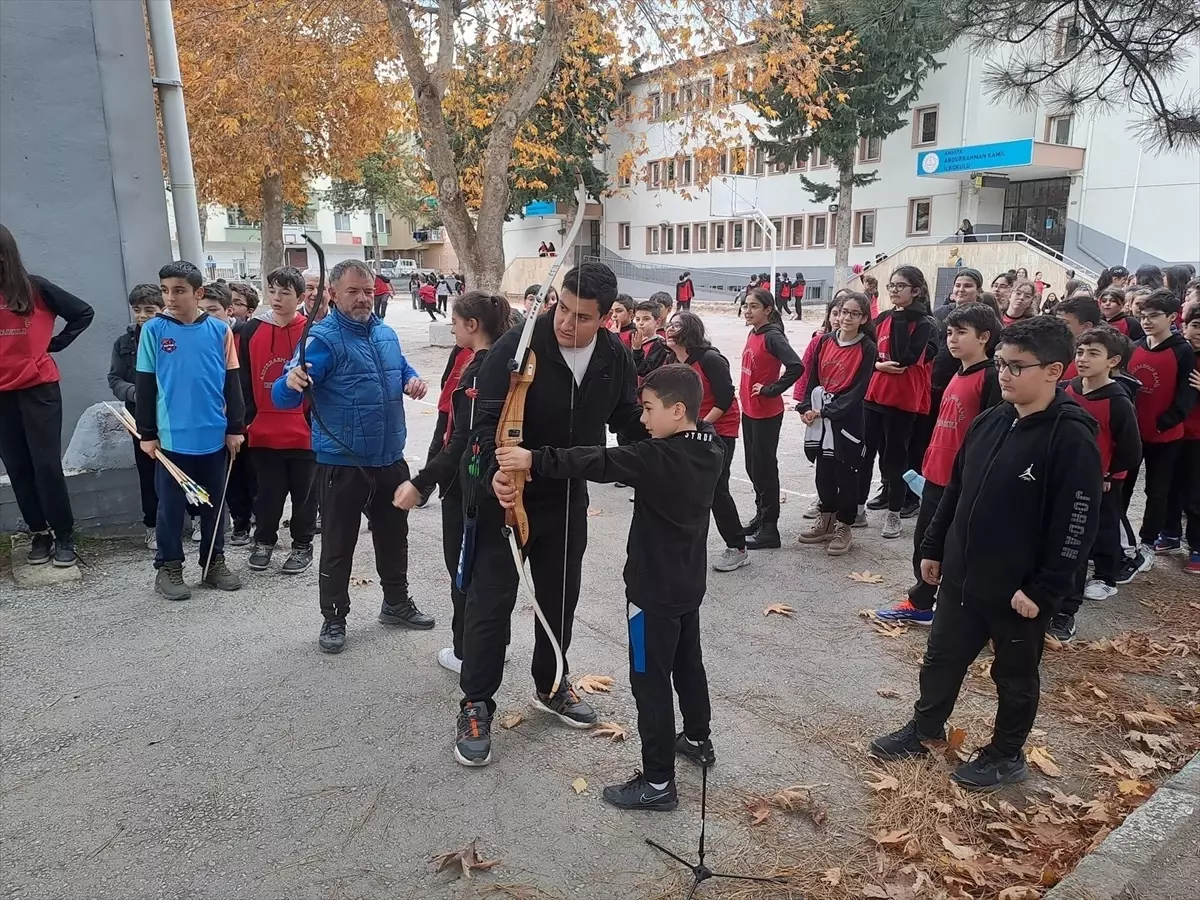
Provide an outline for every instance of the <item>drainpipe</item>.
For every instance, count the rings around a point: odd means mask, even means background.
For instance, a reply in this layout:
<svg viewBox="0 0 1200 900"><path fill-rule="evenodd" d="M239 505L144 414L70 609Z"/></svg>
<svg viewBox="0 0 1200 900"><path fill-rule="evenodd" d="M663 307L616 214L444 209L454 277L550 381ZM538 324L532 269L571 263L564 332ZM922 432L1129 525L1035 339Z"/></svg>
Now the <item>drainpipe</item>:
<svg viewBox="0 0 1200 900"><path fill-rule="evenodd" d="M204 262L197 197L177 49L170 0L145 0L145 4L154 69L152 81L158 92L161 112L170 186L180 257L202 267Z"/></svg>
<svg viewBox="0 0 1200 900"><path fill-rule="evenodd" d="M1137 199L1140 183L1140 175L1144 153L1143 148L1139 144L1139 152L1136 167L1129 216L1129 222L1125 242L1122 265L1127 267L1132 233L1137 203Z"/></svg>

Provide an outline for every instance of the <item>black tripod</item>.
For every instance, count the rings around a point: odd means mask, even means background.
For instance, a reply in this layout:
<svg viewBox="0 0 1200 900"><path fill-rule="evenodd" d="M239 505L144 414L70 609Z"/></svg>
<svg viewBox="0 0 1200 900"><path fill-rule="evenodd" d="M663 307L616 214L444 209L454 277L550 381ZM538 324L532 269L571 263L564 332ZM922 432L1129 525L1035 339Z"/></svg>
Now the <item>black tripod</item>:
<svg viewBox="0 0 1200 900"><path fill-rule="evenodd" d="M689 869L693 874L693 882L686 896L686 900L692 900L701 883L711 878L718 878L776 884L784 884L781 878L729 874L711 871L705 864L705 838L707 779L708 766L704 765L702 771L701 826L698 849L698 863L692 864L649 838L645 839L647 844Z"/></svg>

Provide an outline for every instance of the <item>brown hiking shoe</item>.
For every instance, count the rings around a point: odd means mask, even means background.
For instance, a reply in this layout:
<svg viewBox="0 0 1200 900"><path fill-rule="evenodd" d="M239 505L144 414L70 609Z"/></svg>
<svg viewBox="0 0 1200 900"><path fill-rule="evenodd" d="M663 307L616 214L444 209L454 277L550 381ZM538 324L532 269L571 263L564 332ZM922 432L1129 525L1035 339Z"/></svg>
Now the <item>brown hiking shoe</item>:
<svg viewBox="0 0 1200 900"><path fill-rule="evenodd" d="M204 584L225 591L234 591L240 589L242 585L240 578L228 569L224 554L213 554L206 576L202 579Z"/></svg>
<svg viewBox="0 0 1200 900"><path fill-rule="evenodd" d="M799 534L798 541L803 544L814 544L821 543L831 540L834 534L835 514L822 512L811 526Z"/></svg>
<svg viewBox="0 0 1200 900"><path fill-rule="evenodd" d="M833 556L839 556L847 554L852 546L851 526L840 521L835 523L833 534L826 547L826 554Z"/></svg>

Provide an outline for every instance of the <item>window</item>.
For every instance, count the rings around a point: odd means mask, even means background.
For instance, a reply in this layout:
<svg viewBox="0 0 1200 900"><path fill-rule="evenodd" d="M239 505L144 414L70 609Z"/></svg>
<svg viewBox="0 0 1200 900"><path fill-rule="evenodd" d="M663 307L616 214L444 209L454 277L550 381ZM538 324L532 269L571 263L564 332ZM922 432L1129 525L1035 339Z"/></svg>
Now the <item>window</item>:
<svg viewBox="0 0 1200 900"><path fill-rule="evenodd" d="M680 184L685 186L692 184L693 166L693 161L691 157L687 157L682 160L680 164Z"/></svg>
<svg viewBox="0 0 1200 900"><path fill-rule="evenodd" d="M699 107L706 110L711 105L712 83L709 79L704 79L698 84Z"/></svg>
<svg viewBox="0 0 1200 900"><path fill-rule="evenodd" d="M660 161L651 161L648 167L648 180L651 188L658 188L661 184L661 171L662 167Z"/></svg>
<svg viewBox="0 0 1200 900"><path fill-rule="evenodd" d="M633 118L633 100L632 95L626 93L622 95L621 102L621 107L623 116L627 121Z"/></svg>
<svg viewBox="0 0 1200 900"><path fill-rule="evenodd" d="M1051 116L1047 119L1046 134L1046 141L1055 144L1066 145L1070 144L1073 116L1069 115Z"/></svg>
<svg viewBox="0 0 1200 900"><path fill-rule="evenodd" d="M735 148L730 151L730 166L731 174L738 175L746 175L748 161L746 148Z"/></svg>
<svg viewBox="0 0 1200 900"><path fill-rule="evenodd" d="M375 225L377 232L384 234L390 233L390 220L386 218L384 213L378 211L375 215L376 220Z"/></svg>
<svg viewBox="0 0 1200 900"><path fill-rule="evenodd" d="M618 239L618 249L629 250L631 243L631 224L626 222L624 223L618 223L617 231Z"/></svg>
<svg viewBox="0 0 1200 900"><path fill-rule="evenodd" d="M787 239L788 247L797 248L803 247L804 221L804 216L797 216L789 219L789 223Z"/></svg>
<svg viewBox="0 0 1200 900"><path fill-rule="evenodd" d="M726 224L722 222L712 224L713 251L724 251L726 248Z"/></svg>
<svg viewBox="0 0 1200 900"><path fill-rule="evenodd" d="M628 172L622 173L619 172L618 177L618 181L619 187L626 188L631 186L632 182L632 174Z"/></svg>
<svg viewBox="0 0 1200 900"><path fill-rule="evenodd" d="M718 170L719 174L724 175L729 174L729 158L730 154L726 151L722 151L718 158Z"/></svg>
<svg viewBox="0 0 1200 900"><path fill-rule="evenodd" d="M775 245L777 248L782 246L785 239L784 226L784 222L782 218L771 219L771 221L775 231Z"/></svg>
<svg viewBox="0 0 1200 900"><path fill-rule="evenodd" d="M240 207L229 207L226 212L227 216L227 227L235 228L240 228L253 227L253 223L249 221Z"/></svg>
<svg viewBox="0 0 1200 900"><path fill-rule="evenodd" d="M766 160L766 153L764 149L760 147L756 147L747 151L753 161L753 169L751 174L755 176L762 176L765 174Z"/></svg>
<svg viewBox="0 0 1200 900"><path fill-rule="evenodd" d="M764 231L761 225L756 221L750 222L750 249L755 250L762 250L764 243Z"/></svg>
<svg viewBox="0 0 1200 900"><path fill-rule="evenodd" d="M937 143L938 127L938 106L933 106L916 109L914 112L913 146L921 146Z"/></svg>
<svg viewBox="0 0 1200 900"><path fill-rule="evenodd" d="M714 81L714 90L716 101L720 104L727 104L732 99L732 89L731 76L728 74L716 77Z"/></svg>
<svg viewBox="0 0 1200 900"><path fill-rule="evenodd" d="M665 161L665 181L668 186L674 186L676 183L676 161L673 159Z"/></svg>
<svg viewBox="0 0 1200 900"><path fill-rule="evenodd" d="M859 211L855 213L853 241L857 246L874 245L876 214L874 210L870 211Z"/></svg>
<svg viewBox="0 0 1200 900"><path fill-rule="evenodd" d="M738 251L745 249L745 223L740 221L730 222L730 246L731 250Z"/></svg>
<svg viewBox="0 0 1200 900"><path fill-rule="evenodd" d="M675 248L675 233L674 226L662 226L662 245L664 253L674 252Z"/></svg>
<svg viewBox="0 0 1200 900"><path fill-rule="evenodd" d="M662 117L662 99L661 94L656 92L650 95L650 115L651 121L659 121Z"/></svg>
<svg viewBox="0 0 1200 900"><path fill-rule="evenodd" d="M811 166L813 169L822 168L830 167L830 159L827 152L820 148L815 148L812 153L812 161Z"/></svg>
<svg viewBox="0 0 1200 900"><path fill-rule="evenodd" d="M932 202L931 198L915 198L908 201L908 235L930 235L931 227Z"/></svg>
<svg viewBox="0 0 1200 900"><path fill-rule="evenodd" d="M690 84L684 86L681 92L681 99L685 110L690 110L694 107L695 93L695 88Z"/></svg>
<svg viewBox="0 0 1200 900"><path fill-rule="evenodd" d="M349 214L341 213L335 213L334 219L335 231L351 231L351 220Z"/></svg>
<svg viewBox="0 0 1200 900"><path fill-rule="evenodd" d="M808 161L807 157L802 157L798 155L796 159L794 159L791 165L791 171L805 171L808 167Z"/></svg>
<svg viewBox="0 0 1200 900"><path fill-rule="evenodd" d="M1055 48L1058 59L1070 57L1079 51L1083 35L1081 27L1077 18L1073 16L1058 19L1055 28Z"/></svg>
<svg viewBox="0 0 1200 900"><path fill-rule="evenodd" d="M694 227L695 249L698 252L705 252L708 248L708 224L696 224Z"/></svg>
<svg viewBox="0 0 1200 900"><path fill-rule="evenodd" d="M858 163L868 163L879 162L881 158L882 142L882 138L878 137L864 137L860 139L859 146Z"/></svg>
<svg viewBox="0 0 1200 900"><path fill-rule="evenodd" d="M813 248L824 247L827 242L828 217L824 214L815 214L809 216L808 231L808 247Z"/></svg>
<svg viewBox="0 0 1200 900"><path fill-rule="evenodd" d="M659 253L660 247L660 231L658 226L646 227L646 245L647 253L651 254L655 254Z"/></svg>
<svg viewBox="0 0 1200 900"><path fill-rule="evenodd" d="M789 164L784 160L778 160L772 159L770 166L770 171L772 175L785 174L789 171Z"/></svg>
<svg viewBox="0 0 1200 900"><path fill-rule="evenodd" d="M677 226L677 238L676 242L679 252L690 252L691 248L691 230L692 226L687 224Z"/></svg>
<svg viewBox="0 0 1200 900"><path fill-rule="evenodd" d="M667 101L666 110L667 114L674 113L678 106L679 95L677 91L672 91L667 96Z"/></svg>

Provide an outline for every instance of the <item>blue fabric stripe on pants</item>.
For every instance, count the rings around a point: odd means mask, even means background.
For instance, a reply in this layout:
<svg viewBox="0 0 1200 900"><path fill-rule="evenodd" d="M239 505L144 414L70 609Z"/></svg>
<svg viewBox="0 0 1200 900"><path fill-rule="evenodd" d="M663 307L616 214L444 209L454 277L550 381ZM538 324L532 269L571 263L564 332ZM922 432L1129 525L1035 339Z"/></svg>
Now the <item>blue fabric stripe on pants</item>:
<svg viewBox="0 0 1200 900"><path fill-rule="evenodd" d="M645 615L641 609L631 603L627 603L627 612L631 662L632 670L637 673L646 673L646 648Z"/></svg>

